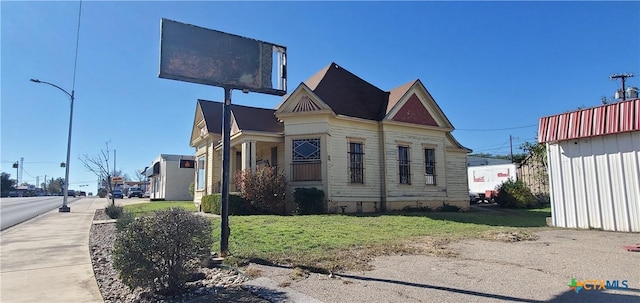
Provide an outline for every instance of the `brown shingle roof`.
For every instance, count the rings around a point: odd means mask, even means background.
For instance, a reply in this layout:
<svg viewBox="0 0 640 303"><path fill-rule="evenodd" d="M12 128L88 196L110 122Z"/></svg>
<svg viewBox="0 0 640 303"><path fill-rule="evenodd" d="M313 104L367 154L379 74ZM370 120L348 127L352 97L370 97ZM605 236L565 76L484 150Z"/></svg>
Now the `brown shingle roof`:
<svg viewBox="0 0 640 303"><path fill-rule="evenodd" d="M231 111L240 130L246 130L272 132L283 132L284 128L283 124L277 120L274 114L275 110L232 104ZM201 108L205 122L207 126L208 132L213 133L222 134L222 128L223 104L224 103L220 102L198 99L198 103Z"/></svg>
<svg viewBox="0 0 640 303"><path fill-rule="evenodd" d="M329 69L334 63L331 63L310 77L305 81L304 82L311 90L315 90L318 85L320 82L324 77Z"/></svg>
<svg viewBox="0 0 640 303"><path fill-rule="evenodd" d="M386 113L389 93L382 90L369 83L334 63L330 64L304 82L324 102L333 109L336 114L378 121L382 120Z"/></svg>
<svg viewBox="0 0 640 303"><path fill-rule="evenodd" d="M389 92L389 101L385 113L388 113L397 103L400 99L417 81L418 80L414 80L393 89Z"/></svg>

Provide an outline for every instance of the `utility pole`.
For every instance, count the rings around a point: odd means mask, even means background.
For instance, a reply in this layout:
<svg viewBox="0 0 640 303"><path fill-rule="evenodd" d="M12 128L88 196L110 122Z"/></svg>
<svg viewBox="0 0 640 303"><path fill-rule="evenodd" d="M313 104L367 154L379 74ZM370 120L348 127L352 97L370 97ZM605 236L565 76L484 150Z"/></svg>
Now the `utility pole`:
<svg viewBox="0 0 640 303"><path fill-rule="evenodd" d="M18 174L19 168L19 162L17 161L13 164L13 168L16 168L16 185L15 185L16 187L19 186Z"/></svg>
<svg viewBox="0 0 640 303"><path fill-rule="evenodd" d="M20 179L19 179L21 183L23 180L23 171L24 163L24 159L25 158L21 157L20 162Z"/></svg>
<svg viewBox="0 0 640 303"><path fill-rule="evenodd" d="M513 149L512 140L512 136L511 134L509 139L510 145L510 159L513 164Z"/></svg>
<svg viewBox="0 0 640 303"><path fill-rule="evenodd" d="M634 74L632 73L628 74L624 73L626 74L615 74L610 76L610 79L613 80L617 79L621 79L622 85L622 101L625 101L626 99L625 82L626 78L634 77Z"/></svg>

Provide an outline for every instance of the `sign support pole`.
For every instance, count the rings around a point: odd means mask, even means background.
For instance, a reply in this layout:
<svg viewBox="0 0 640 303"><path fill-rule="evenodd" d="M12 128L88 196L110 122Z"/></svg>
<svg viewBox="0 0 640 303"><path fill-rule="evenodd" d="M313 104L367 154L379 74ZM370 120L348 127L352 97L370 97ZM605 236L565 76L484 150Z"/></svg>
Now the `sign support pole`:
<svg viewBox="0 0 640 303"><path fill-rule="evenodd" d="M227 257L228 253L228 243L230 232L228 219L229 197L230 169L230 138L231 120L230 122L231 114L231 88L224 86L223 122L223 149L222 172L222 186L221 193L222 197L221 214L221 230L220 253L221 257Z"/></svg>

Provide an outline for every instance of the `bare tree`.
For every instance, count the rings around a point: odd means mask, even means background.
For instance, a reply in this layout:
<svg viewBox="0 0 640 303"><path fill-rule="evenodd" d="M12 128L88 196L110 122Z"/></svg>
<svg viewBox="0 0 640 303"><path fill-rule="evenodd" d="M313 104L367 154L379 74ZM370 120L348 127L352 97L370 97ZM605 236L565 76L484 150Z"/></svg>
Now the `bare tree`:
<svg viewBox="0 0 640 303"><path fill-rule="evenodd" d="M102 186L106 186L109 193L112 193L113 193L113 187L112 178L122 173L111 169L109 165L111 152L108 145L110 141L105 143L105 149L100 150L100 152L97 156L91 157L85 153L80 159L80 160L88 170L94 173L101 180ZM111 204L115 206L115 199L113 194L111 196Z"/></svg>
<svg viewBox="0 0 640 303"><path fill-rule="evenodd" d="M144 171L136 170L135 171L135 176L134 174L135 181L139 182L143 182L147 180L147 178L143 172Z"/></svg>

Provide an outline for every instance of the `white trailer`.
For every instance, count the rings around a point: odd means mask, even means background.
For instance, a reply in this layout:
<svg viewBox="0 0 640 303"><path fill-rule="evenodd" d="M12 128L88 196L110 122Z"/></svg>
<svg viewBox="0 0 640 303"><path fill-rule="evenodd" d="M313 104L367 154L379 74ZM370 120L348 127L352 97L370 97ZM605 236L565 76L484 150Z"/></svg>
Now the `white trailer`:
<svg viewBox="0 0 640 303"><path fill-rule="evenodd" d="M468 167L468 184L471 196L471 192L475 193L479 195L480 200L490 200L495 196L496 188L504 182L510 179L517 180L516 171L516 164L499 164L501 165L496 165L474 166Z"/></svg>

